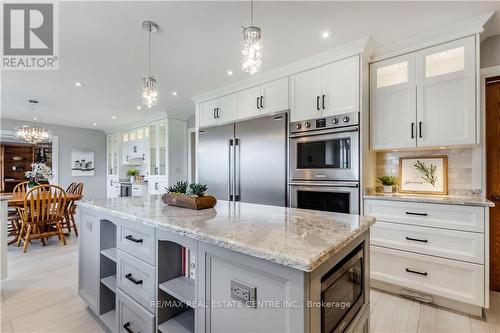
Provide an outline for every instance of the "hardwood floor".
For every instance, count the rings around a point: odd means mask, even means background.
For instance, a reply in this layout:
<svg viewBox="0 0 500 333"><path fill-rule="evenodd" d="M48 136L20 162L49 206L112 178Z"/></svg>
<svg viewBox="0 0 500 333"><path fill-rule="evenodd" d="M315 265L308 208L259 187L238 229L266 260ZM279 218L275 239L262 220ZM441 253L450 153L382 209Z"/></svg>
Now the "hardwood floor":
<svg viewBox="0 0 500 333"><path fill-rule="evenodd" d="M43 248L39 242L35 241L30 246L27 254L22 254L22 248L10 247L8 255L9 278L1 283L0 331L5 333L10 332L46 332L61 333L106 332L87 309L85 303L79 298L77 288L77 264L78 240L73 236L68 238L68 244L65 248L55 239L50 240L47 246ZM374 290L371 290L371 332L392 333L414 332L423 333L447 333L470 332L487 333L500 332L500 293L491 293L491 307L485 314L485 321L454 312L448 311Z"/></svg>

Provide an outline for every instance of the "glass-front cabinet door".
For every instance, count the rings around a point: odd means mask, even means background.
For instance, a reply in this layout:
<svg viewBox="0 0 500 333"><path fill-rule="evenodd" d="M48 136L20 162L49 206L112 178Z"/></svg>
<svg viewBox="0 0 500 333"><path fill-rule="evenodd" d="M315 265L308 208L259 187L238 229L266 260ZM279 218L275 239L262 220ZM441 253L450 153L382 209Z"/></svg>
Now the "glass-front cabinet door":
<svg viewBox="0 0 500 333"><path fill-rule="evenodd" d="M119 154L120 140L120 135L121 134L117 133L107 135L107 176L114 176L118 175Z"/></svg>
<svg viewBox="0 0 500 333"><path fill-rule="evenodd" d="M150 175L158 175L157 162L158 143L157 140L158 137L157 132L157 126L158 125L154 124L150 126L149 127L149 142L150 146L149 159Z"/></svg>
<svg viewBox="0 0 500 333"><path fill-rule="evenodd" d="M113 174L112 159L113 161L113 143L112 139L113 135L107 135L107 149L106 147L107 155L107 174L108 176Z"/></svg>
<svg viewBox="0 0 500 333"><path fill-rule="evenodd" d="M166 136L167 132L166 127L166 122L162 122L158 124L158 138L159 146L158 144L159 156L158 160L159 174L161 176L166 176L167 164L166 151L167 153L167 140Z"/></svg>
<svg viewBox="0 0 500 333"><path fill-rule="evenodd" d="M149 126L148 131L150 147L149 161L150 167L150 175L155 176L167 176L167 147L168 145L167 120L163 120L152 124Z"/></svg>

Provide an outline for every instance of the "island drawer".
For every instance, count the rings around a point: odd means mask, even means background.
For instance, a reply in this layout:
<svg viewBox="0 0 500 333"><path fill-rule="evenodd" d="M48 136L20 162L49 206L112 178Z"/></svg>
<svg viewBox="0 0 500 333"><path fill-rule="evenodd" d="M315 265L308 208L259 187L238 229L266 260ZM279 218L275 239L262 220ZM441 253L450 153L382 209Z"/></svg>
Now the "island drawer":
<svg viewBox="0 0 500 333"><path fill-rule="evenodd" d="M156 276L154 267L120 250L117 253L118 264L117 269L117 286L123 291L152 312L154 312L155 286Z"/></svg>
<svg viewBox="0 0 500 333"><path fill-rule="evenodd" d="M371 244L395 249L409 251L424 254L482 264L484 263L484 234L479 233L433 228L394 223L378 222L371 228Z"/></svg>
<svg viewBox="0 0 500 333"><path fill-rule="evenodd" d="M136 224L124 222L121 225L118 237L118 248L152 265L155 265L155 229L151 227L140 224Z"/></svg>
<svg viewBox="0 0 500 333"><path fill-rule="evenodd" d="M484 266L470 263L418 254L375 246L371 246L370 271L371 279L376 280L433 295L441 296L454 300L479 306L484 306Z"/></svg>
<svg viewBox="0 0 500 333"><path fill-rule="evenodd" d="M119 290L117 290L118 321L118 333L128 333L132 332L139 333L151 333L155 332L155 316L145 309L131 298Z"/></svg>
<svg viewBox="0 0 500 333"><path fill-rule="evenodd" d="M484 207L422 203L364 199L364 215L376 217L377 221L392 222L440 228L458 230L478 232L484 232Z"/></svg>

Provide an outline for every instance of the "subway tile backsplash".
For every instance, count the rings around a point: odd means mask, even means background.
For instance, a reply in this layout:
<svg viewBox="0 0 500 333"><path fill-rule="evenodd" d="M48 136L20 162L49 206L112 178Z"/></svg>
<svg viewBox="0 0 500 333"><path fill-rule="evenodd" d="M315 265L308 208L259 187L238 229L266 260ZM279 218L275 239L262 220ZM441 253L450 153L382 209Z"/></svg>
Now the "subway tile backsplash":
<svg viewBox="0 0 500 333"><path fill-rule="evenodd" d="M458 149L432 150L406 151L388 152L377 152L377 177L383 175L388 175L399 176L399 158L409 156L423 156L444 155L448 155L448 193L452 195L479 195L481 190L473 186L473 148L460 148Z"/></svg>

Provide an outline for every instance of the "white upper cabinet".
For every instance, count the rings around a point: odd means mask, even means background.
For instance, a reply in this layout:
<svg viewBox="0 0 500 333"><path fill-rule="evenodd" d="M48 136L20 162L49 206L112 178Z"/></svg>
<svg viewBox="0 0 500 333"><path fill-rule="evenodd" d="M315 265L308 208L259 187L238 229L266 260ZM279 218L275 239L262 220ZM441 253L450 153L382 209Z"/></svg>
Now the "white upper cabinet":
<svg viewBox="0 0 500 333"><path fill-rule="evenodd" d="M122 133L122 164L128 165L129 164L140 164L144 162L147 158L146 154L148 150L148 141L147 137L148 129L146 128L141 128Z"/></svg>
<svg viewBox="0 0 500 333"><path fill-rule="evenodd" d="M120 135L121 134L117 133L107 135L107 176L118 176L119 168L119 157L120 139Z"/></svg>
<svg viewBox="0 0 500 333"><path fill-rule="evenodd" d="M324 67L322 75L322 99L321 103L322 107L322 116L324 117L359 111L360 94L359 57L355 56L335 62Z"/></svg>
<svg viewBox="0 0 500 333"><path fill-rule="evenodd" d="M321 91L322 69L321 67L313 69L290 76L291 98L291 103L290 107L291 111L291 122L321 117Z"/></svg>
<svg viewBox="0 0 500 333"><path fill-rule="evenodd" d="M476 143L476 69L475 36L465 38L422 50L416 53L417 71L417 101L418 147L432 147L454 145L467 145Z"/></svg>
<svg viewBox="0 0 500 333"><path fill-rule="evenodd" d="M151 124L148 129L149 133L149 144L150 148L149 155L149 160L150 176L166 176L168 171L167 166L167 144L168 146L167 120L163 120L158 122Z"/></svg>
<svg viewBox="0 0 500 333"><path fill-rule="evenodd" d="M370 77L371 145L372 149L388 149L421 147L430 148L445 146L470 145L476 144L477 116L477 103L476 99L477 81L475 37L471 36L372 64L370 68Z"/></svg>
<svg viewBox="0 0 500 333"><path fill-rule="evenodd" d="M217 98L201 103L199 108L200 118L199 126L201 127L213 125L230 122L236 120L237 116L237 102L236 93L231 94Z"/></svg>
<svg viewBox="0 0 500 333"><path fill-rule="evenodd" d="M370 85L371 89L370 96L371 124L371 140L373 149L391 149L411 147L416 147L416 103L415 54L412 53L375 63L370 66Z"/></svg>
<svg viewBox="0 0 500 333"><path fill-rule="evenodd" d="M238 92L237 97L238 101L237 118L242 119L258 116L262 114L277 112L287 110L288 108L288 77L276 80L258 86L243 90Z"/></svg>
<svg viewBox="0 0 500 333"><path fill-rule="evenodd" d="M360 88L359 56L357 55L327 65L296 74L291 76L290 80L291 90L291 121L297 121L320 117L324 117L359 111Z"/></svg>

